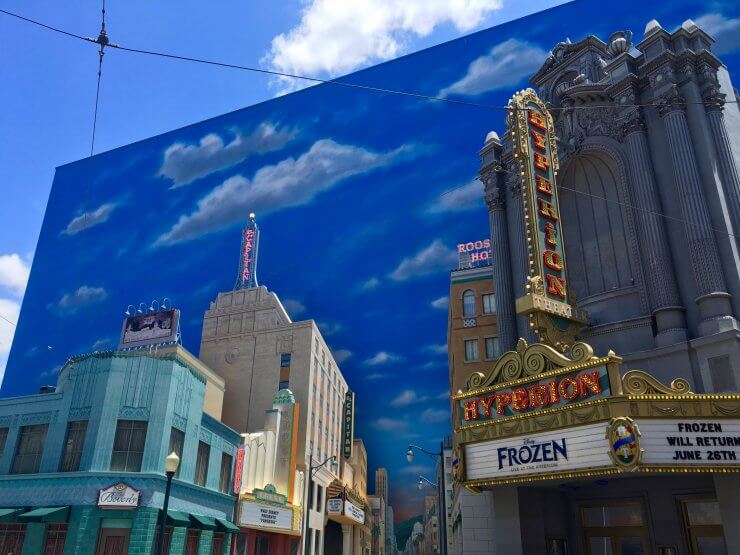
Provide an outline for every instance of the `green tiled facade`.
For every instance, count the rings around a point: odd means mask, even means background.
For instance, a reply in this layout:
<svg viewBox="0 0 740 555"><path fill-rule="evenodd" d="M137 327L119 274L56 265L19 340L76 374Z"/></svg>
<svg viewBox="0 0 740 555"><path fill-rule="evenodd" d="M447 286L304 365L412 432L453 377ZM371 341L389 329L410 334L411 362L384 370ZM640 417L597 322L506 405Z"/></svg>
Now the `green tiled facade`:
<svg viewBox="0 0 740 555"><path fill-rule="evenodd" d="M0 400L0 429L4 428L7 438L0 451L0 509L20 509L0 521L25 524L25 537L21 555L44 554L46 538L53 528L67 524L63 555L94 555L99 548L103 532L128 534L128 555L151 555L154 551L166 483L164 468L172 427L185 433L179 475L172 483L169 510L185 515L172 527L169 554L184 554L188 530L198 530L198 554L212 555L214 534L223 534L223 555L228 553L232 538L216 519L231 521L236 497L220 491L221 464L223 453L234 458L241 438L235 431L203 412L206 378L177 351L155 356L145 351L100 353L72 358L60 373L56 392ZM147 427L140 472L111 471L111 458L118 420L146 421ZM11 473L22 427L38 424L48 425L38 472L25 474ZM69 421L87 421L79 469L69 472L59 472ZM97 506L99 491L121 481L140 491L139 506L131 509L104 509ZM200 442L209 446L205 486L195 484L196 456ZM69 507L39 516L27 514L31 509ZM189 515L196 515L218 525L218 530L208 529Z"/></svg>

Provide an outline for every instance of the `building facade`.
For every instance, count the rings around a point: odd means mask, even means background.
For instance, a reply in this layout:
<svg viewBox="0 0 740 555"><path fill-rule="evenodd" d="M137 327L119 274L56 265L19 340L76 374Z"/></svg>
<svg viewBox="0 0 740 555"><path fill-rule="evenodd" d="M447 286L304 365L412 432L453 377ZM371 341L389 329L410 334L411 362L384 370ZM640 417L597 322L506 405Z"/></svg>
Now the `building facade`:
<svg viewBox="0 0 740 555"><path fill-rule="evenodd" d="M385 536L386 530L385 523L386 519L385 508L385 504L383 501L383 497L376 494L368 496L368 500L371 513L371 551L372 555L386 555L386 543Z"/></svg>
<svg viewBox="0 0 740 555"><path fill-rule="evenodd" d="M169 553L229 553L233 533L238 529L233 525L234 498L231 492L233 463L240 438L235 431L218 421L224 381L178 345L152 351L113 351L72 357L60 372L56 388L45 388L42 394L0 399L0 514L0 550L4 553L148 554L152 552L165 492L164 460L168 453L177 452L181 462L173 479L165 537Z"/></svg>
<svg viewBox="0 0 740 555"><path fill-rule="evenodd" d="M438 495L427 495L424 499L424 505L423 522L424 532L422 546L418 555L434 555L440 553L439 532L439 520L438 499Z"/></svg>
<svg viewBox="0 0 740 555"><path fill-rule="evenodd" d="M325 527L329 522L326 511L327 489L335 480L341 482L342 411L348 390L346 381L315 322L311 320L292 322L277 295L263 286L243 286L238 279L236 290L220 293L204 315L200 352L200 358L214 370L226 383L223 408L223 421L238 431L248 433L258 432L262 427L265 412L271 409L276 392L289 388L300 410L297 417L296 440L297 469L306 473L313 467L312 492L301 499L311 500L308 512L310 553L324 553ZM240 263L240 267L250 267L252 274L256 273L256 265ZM255 225L253 217L249 219L245 232ZM255 250L240 255L256 258ZM333 529L333 534L341 539L341 530Z"/></svg>
<svg viewBox="0 0 740 555"><path fill-rule="evenodd" d="M437 484L442 490L441 494L444 499L444 510L439 510L440 518L440 527L444 526L446 531L442 541L446 544L447 555L452 555L455 553L453 541L452 515L454 502L455 482L452 473L453 454L452 445L452 438L448 436L444 438L442 446L442 457L437 463L435 469Z"/></svg>
<svg viewBox="0 0 740 555"><path fill-rule="evenodd" d="M592 36L575 43L559 43L531 81L540 91L521 91L510 102L509 132L501 140L491 132L481 152L481 175L489 208L499 341L505 354L483 374L471 376L462 395L454 396L458 478L471 491L486 491L484 515L490 525L484 545L456 535L464 553L729 553L740 552L740 503L739 379L740 368L738 228L740 115L728 71L711 51L712 38L690 20L671 33L652 20L637 46L628 31L613 32L607 44Z"/></svg>

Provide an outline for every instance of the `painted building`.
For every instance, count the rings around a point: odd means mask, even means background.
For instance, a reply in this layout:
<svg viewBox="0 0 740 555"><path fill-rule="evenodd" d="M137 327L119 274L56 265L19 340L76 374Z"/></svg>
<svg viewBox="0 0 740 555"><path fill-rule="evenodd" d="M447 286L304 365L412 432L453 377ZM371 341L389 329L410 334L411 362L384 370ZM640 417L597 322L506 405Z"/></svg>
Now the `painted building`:
<svg viewBox="0 0 740 555"><path fill-rule="evenodd" d="M423 524L424 530L423 540L419 554L422 555L434 555L440 553L438 495L425 495L424 502Z"/></svg>
<svg viewBox="0 0 740 555"><path fill-rule="evenodd" d="M452 441L452 437L445 437L442 446L442 459L438 460L435 467L436 481L440 488L443 483L444 511L440 510L440 526L444 526L446 530L444 540L448 555L452 555L455 553L453 541L453 530L452 526L453 520L452 516L454 503L455 483L452 473L453 456Z"/></svg>
<svg viewBox="0 0 740 555"><path fill-rule="evenodd" d="M450 273L450 301L448 315L448 326L447 337L450 390L456 392L463 389L471 373L484 371L499 355L501 351L497 330L496 315L496 299L492 278L492 269L489 264L473 267L459 267Z"/></svg>
<svg viewBox="0 0 740 555"><path fill-rule="evenodd" d="M237 280L237 289L220 293L204 315L200 356L225 382L223 421L241 433L258 433L263 429L265 413L272 409L277 392L289 389L298 407L296 422L296 469L307 473L310 466L316 468L311 481L313 492L300 498L310 500L308 513L310 549L312 553L323 553L329 519L326 512L327 488L336 480L341 481L343 427L343 409L348 390L347 382L315 322L311 320L293 322L276 294L263 285L253 287L248 283ZM239 268L249 268L252 276L256 275L256 242L251 251L241 250ZM341 527L331 526L332 541L341 541ZM256 226L255 217L250 217L244 233ZM337 463L335 469L331 463L332 456Z"/></svg>
<svg viewBox="0 0 740 555"><path fill-rule="evenodd" d="M733 553L740 551L740 443L739 396L740 352L737 230L740 117L728 71L711 51L713 39L689 19L671 33L652 20L636 46L629 31L614 32L606 43L594 36L558 44L531 80L539 89L518 92L509 103L508 131L502 140L490 133L481 152L481 174L489 210L499 339L506 352L483 373L472 375L462 393L455 396L455 476L472 492L488 492L480 499L491 531L481 544L462 534L462 553Z"/></svg>
<svg viewBox="0 0 740 555"><path fill-rule="evenodd" d="M403 555L421 555L421 550L423 549L424 533L424 526L422 522L415 522L403 550Z"/></svg>
<svg viewBox="0 0 740 555"><path fill-rule="evenodd" d="M385 524L386 517L385 510L385 504L382 497L376 494L368 496L368 500L371 513L371 555L386 555L385 546L385 535L386 531Z"/></svg>
<svg viewBox="0 0 740 555"><path fill-rule="evenodd" d="M233 523L234 499L231 492L233 462L240 439L237 433L218 420L224 381L178 344L153 350L115 351L73 356L60 371L56 387L46 387L40 394L0 399L0 552L9 553L151 554L165 491L164 460L168 453L177 452L181 463L173 480L165 533L169 553L229 553L233 533L237 530Z"/></svg>
<svg viewBox="0 0 740 555"><path fill-rule="evenodd" d="M241 467L238 508L236 522L242 531L236 544L236 553L269 553L277 555L291 555L297 551L302 533L302 506L305 487L305 472L297 470L297 431L300 407L289 389L280 389L275 395L272 407L266 411L262 429L255 432L242 434L243 443L237 459Z"/></svg>

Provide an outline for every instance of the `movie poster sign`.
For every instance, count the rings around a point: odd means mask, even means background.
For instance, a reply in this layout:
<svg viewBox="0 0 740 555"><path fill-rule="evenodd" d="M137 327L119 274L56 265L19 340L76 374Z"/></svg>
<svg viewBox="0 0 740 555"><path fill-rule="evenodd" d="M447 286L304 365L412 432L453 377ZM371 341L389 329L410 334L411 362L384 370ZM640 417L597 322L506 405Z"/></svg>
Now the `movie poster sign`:
<svg viewBox="0 0 740 555"><path fill-rule="evenodd" d="M606 435L607 424L603 422L544 433L526 435L465 445L466 479L470 481L481 480L507 479L576 470L613 467L609 454L610 447Z"/></svg>
<svg viewBox="0 0 740 555"><path fill-rule="evenodd" d="M125 319L118 348L121 349L172 342L176 341L179 321L179 311L175 309L168 309L159 311L133 315Z"/></svg>

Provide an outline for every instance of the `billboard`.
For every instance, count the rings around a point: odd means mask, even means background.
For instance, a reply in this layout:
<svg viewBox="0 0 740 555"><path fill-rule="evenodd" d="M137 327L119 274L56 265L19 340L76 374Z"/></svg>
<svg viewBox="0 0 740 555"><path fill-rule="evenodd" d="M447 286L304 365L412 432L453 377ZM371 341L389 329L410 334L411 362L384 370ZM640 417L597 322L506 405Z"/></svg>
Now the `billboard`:
<svg viewBox="0 0 740 555"><path fill-rule="evenodd" d="M124 321L118 348L121 349L173 342L177 340L179 313L176 309L169 309L156 312L137 314L127 317Z"/></svg>

